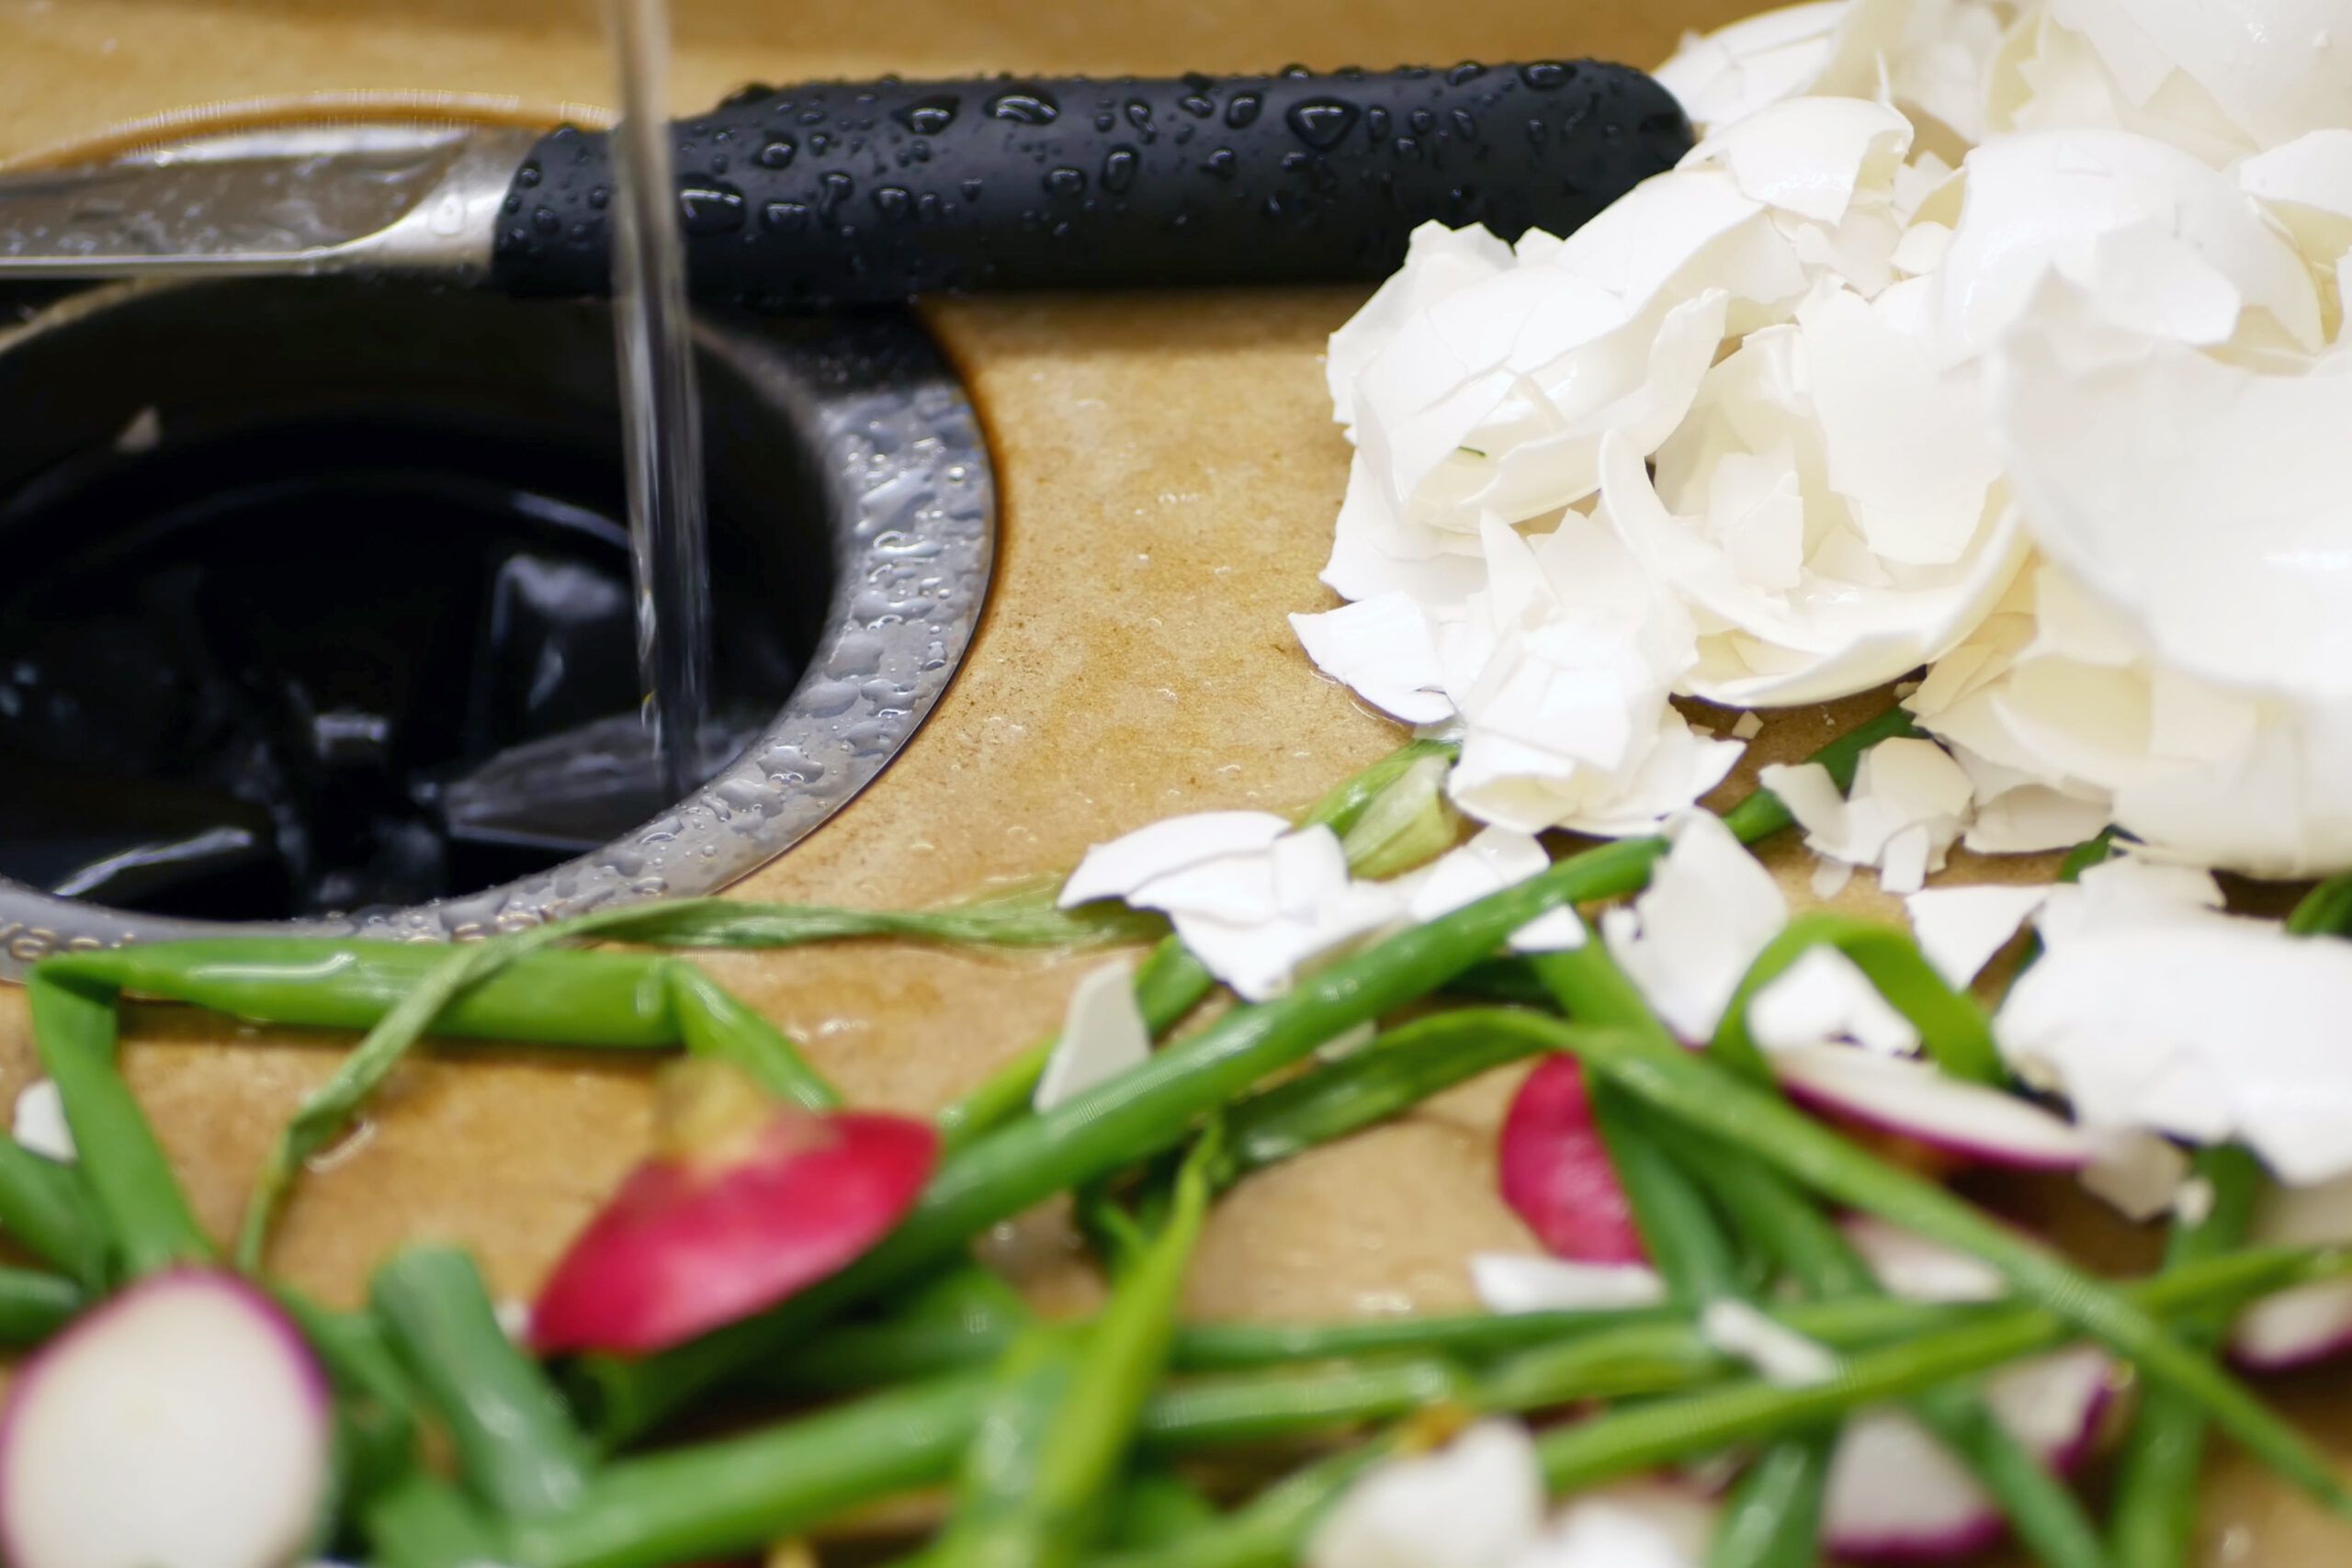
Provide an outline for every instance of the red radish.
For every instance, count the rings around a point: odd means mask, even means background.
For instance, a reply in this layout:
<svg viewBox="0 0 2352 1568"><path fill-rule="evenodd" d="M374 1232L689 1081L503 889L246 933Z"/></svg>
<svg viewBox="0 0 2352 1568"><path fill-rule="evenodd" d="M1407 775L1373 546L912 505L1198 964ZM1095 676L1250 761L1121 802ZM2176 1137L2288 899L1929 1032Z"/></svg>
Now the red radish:
<svg viewBox="0 0 2352 1568"><path fill-rule="evenodd" d="M1499 1138L1499 1186L1504 1200L1552 1253L1563 1258L1593 1263L1639 1263L1646 1260L1629 1204L1593 1117L1582 1069L1573 1057L1555 1056L1544 1062L1525 1079L1510 1107Z"/></svg>
<svg viewBox="0 0 2352 1568"><path fill-rule="evenodd" d="M1906 1413L1883 1408L1860 1412L1845 1423L1831 1464L1824 1503L1823 1531L1829 1554L1849 1562L1942 1562L1984 1551L2002 1539L2007 1527L1998 1507L1962 1463ZM1996 1418L2055 1472L2067 1475L2086 1458L2109 1392L2110 1362L2097 1348L2079 1347L2017 1364L1985 1380L1982 1394Z"/></svg>
<svg viewBox="0 0 2352 1568"><path fill-rule="evenodd" d="M768 1099L741 1072L716 1062L688 1060L664 1072L657 1151L635 1169L559 1262L533 1310L531 1341L543 1353L593 1349L626 1353L653 1352L756 1313L842 1269L889 1231L917 1199L937 1159L937 1135L927 1122L879 1113L815 1113Z"/></svg>
<svg viewBox="0 0 2352 1568"><path fill-rule="evenodd" d="M226 1272L189 1269L145 1279L74 1324L22 1368L0 1420L0 1549L13 1568L281 1568L311 1537L329 1492L334 1421L329 1382L297 1327L267 1296Z"/></svg>
<svg viewBox="0 0 2352 1568"><path fill-rule="evenodd" d="M2352 1281L2332 1280L2294 1288L2256 1302L2239 1314L2229 1334L2228 1348L2232 1359L2256 1371L2286 1371L2328 1359L2352 1348ZM2352 1240L2352 1176L2309 1187L2269 1186L2256 1205L2249 1227L2249 1239L2256 1243L2296 1246L2339 1245Z"/></svg>
<svg viewBox="0 0 2352 1568"><path fill-rule="evenodd" d="M1827 1111L1985 1164L2031 1169L2076 1169L2089 1162L2098 1149L2094 1139L2075 1125L2018 1096L1946 1076L1930 1061L1878 1055L1854 1046L1822 1043L1775 1050L1767 1056L1777 1077L1791 1097Z"/></svg>
<svg viewBox="0 0 2352 1568"><path fill-rule="evenodd" d="M1832 1556L1860 1562L1940 1562L1979 1552L2000 1540L2006 1528L1998 1507L1962 1464L1910 1416L1897 1410L1878 1407L1848 1419L1832 1461L1824 1504L1823 1535ZM1984 1380L1982 1394L1996 1418L2054 1472L2068 1474L2086 1459L2110 1391L2111 1361L2096 1347L2077 1347L2018 1363ZM2004 1282L1979 1260L1873 1220L1857 1219L1845 1225L1847 1235L1890 1293L1915 1300L1973 1301L2000 1295Z"/></svg>

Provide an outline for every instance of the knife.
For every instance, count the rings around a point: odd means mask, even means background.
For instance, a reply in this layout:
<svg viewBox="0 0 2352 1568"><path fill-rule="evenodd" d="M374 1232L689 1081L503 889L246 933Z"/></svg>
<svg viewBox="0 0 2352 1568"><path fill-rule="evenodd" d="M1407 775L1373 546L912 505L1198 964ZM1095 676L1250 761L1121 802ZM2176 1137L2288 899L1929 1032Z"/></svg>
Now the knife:
<svg viewBox="0 0 2352 1568"><path fill-rule="evenodd" d="M695 294L771 309L883 302L941 289L1292 282L1381 276L1396 266L1419 222L1481 223L1509 240L1533 227L1564 234L1689 150L1691 128L1673 96L1638 70L1597 62L1525 64L1159 80L1008 77L752 87L674 128L677 208ZM378 122L243 131L167 145L93 166L0 177L0 278L352 272L434 276L524 295L589 296L610 288L612 154L604 132Z"/></svg>

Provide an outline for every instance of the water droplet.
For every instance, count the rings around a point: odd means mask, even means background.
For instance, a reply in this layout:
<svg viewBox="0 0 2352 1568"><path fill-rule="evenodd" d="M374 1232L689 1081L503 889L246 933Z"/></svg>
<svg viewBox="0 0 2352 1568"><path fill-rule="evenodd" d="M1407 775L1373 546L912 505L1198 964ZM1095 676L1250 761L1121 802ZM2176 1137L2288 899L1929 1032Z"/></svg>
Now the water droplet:
<svg viewBox="0 0 2352 1568"><path fill-rule="evenodd" d="M1408 118L1408 127L1414 135L1425 137L1432 133L1436 126L1435 116L1430 109L1423 107L1411 110Z"/></svg>
<svg viewBox="0 0 2352 1568"><path fill-rule="evenodd" d="M1409 158L1417 156L1419 150L1419 143L1417 139L1409 136L1402 136L1396 139L1394 145L1394 152L1399 158Z"/></svg>
<svg viewBox="0 0 2352 1568"><path fill-rule="evenodd" d="M786 232L797 230L806 225L811 214L808 204L798 201L785 200L767 203L762 209L763 225L773 231Z"/></svg>
<svg viewBox="0 0 2352 1568"><path fill-rule="evenodd" d="M537 160L525 163L516 173L516 184L522 188L527 189L537 186L543 177L543 171Z"/></svg>
<svg viewBox="0 0 2352 1568"><path fill-rule="evenodd" d="M1049 171L1044 179L1045 187L1052 195L1061 197L1074 197L1082 194L1086 184L1084 173L1077 168L1063 166Z"/></svg>
<svg viewBox="0 0 2352 1568"><path fill-rule="evenodd" d="M1465 108L1456 107L1450 111L1449 118L1455 132L1465 141L1476 141L1478 134L1477 127L1474 118Z"/></svg>
<svg viewBox="0 0 2352 1568"><path fill-rule="evenodd" d="M1555 90L1574 78L1576 66L1555 61L1542 61L1521 66L1520 75L1529 87L1541 91Z"/></svg>
<svg viewBox="0 0 2352 1568"><path fill-rule="evenodd" d="M967 201L977 201L982 194L983 186L981 180L975 177L967 177L960 182L959 190L964 199Z"/></svg>
<svg viewBox="0 0 2352 1568"><path fill-rule="evenodd" d="M550 208L543 206L537 209L533 215L533 224L541 234L550 236L560 233L562 228L560 217Z"/></svg>
<svg viewBox="0 0 2352 1568"><path fill-rule="evenodd" d="M1033 86L1024 86L1002 91L989 101L984 111L989 117L1033 126L1051 124L1058 115L1058 105L1053 96L1043 89Z"/></svg>
<svg viewBox="0 0 2352 1568"><path fill-rule="evenodd" d="M788 137L778 137L766 143L756 155L758 161L763 167L773 170L787 168L792 162L797 149L794 141Z"/></svg>
<svg viewBox="0 0 2352 1568"><path fill-rule="evenodd" d="M1142 99L1129 99L1125 106L1125 112L1129 122L1144 134L1146 141L1151 140L1153 132L1153 118L1150 105Z"/></svg>
<svg viewBox="0 0 2352 1568"><path fill-rule="evenodd" d="M1216 113L1216 104L1204 95L1196 92L1186 96L1179 100L1180 107L1197 118L1209 118Z"/></svg>
<svg viewBox="0 0 2352 1568"><path fill-rule="evenodd" d="M600 185L592 188L589 194L589 202L592 208L597 210L604 210L609 206L610 191L608 187Z"/></svg>
<svg viewBox="0 0 2352 1568"><path fill-rule="evenodd" d="M808 126L823 124L827 114L820 105L812 104L801 110L797 118L799 123Z"/></svg>
<svg viewBox="0 0 2352 1568"><path fill-rule="evenodd" d="M1113 149L1106 154L1101 175L1101 184L1105 190L1115 194L1124 192L1132 185L1138 166L1138 156L1133 149L1120 145Z"/></svg>
<svg viewBox="0 0 2352 1568"><path fill-rule="evenodd" d="M1261 94L1246 92L1235 96L1228 103L1225 116L1225 122L1229 128L1242 129L1255 122L1261 111L1262 100Z"/></svg>
<svg viewBox="0 0 2352 1568"><path fill-rule="evenodd" d="M839 171L831 171L824 175L820 183L818 210L821 213L830 213L854 193L854 182L851 176Z"/></svg>
<svg viewBox="0 0 2352 1568"><path fill-rule="evenodd" d="M1295 62L1283 66L1278 73L1282 78L1296 80L1311 79L1315 73L1307 67Z"/></svg>
<svg viewBox="0 0 2352 1568"><path fill-rule="evenodd" d="M1476 62L1465 61L1447 71L1445 80L1449 85L1458 86L1463 85L1485 74L1487 67Z"/></svg>
<svg viewBox="0 0 2352 1568"><path fill-rule="evenodd" d="M1341 141L1358 119L1360 112L1354 105L1334 98L1315 98L1297 103L1287 111L1286 119L1293 132L1317 151L1329 151Z"/></svg>
<svg viewBox="0 0 2352 1568"><path fill-rule="evenodd" d="M893 118L913 133L922 136L937 135L945 131L953 122L959 105L959 98L954 95L942 94L924 97L893 111Z"/></svg>
<svg viewBox="0 0 2352 1568"><path fill-rule="evenodd" d="M910 212L912 201L911 193L902 186L882 186L874 191L871 197L873 204L882 218L888 221L902 221Z"/></svg>
<svg viewBox="0 0 2352 1568"><path fill-rule="evenodd" d="M742 191L730 185L715 182L683 186L678 193L682 225L688 234L707 234L730 231L741 228L745 219L746 203Z"/></svg>
<svg viewBox="0 0 2352 1568"><path fill-rule="evenodd" d="M1231 148L1220 148L1212 153L1202 166L1215 177L1226 180L1233 179L1238 172L1239 159Z"/></svg>
<svg viewBox="0 0 2352 1568"><path fill-rule="evenodd" d="M1369 137L1376 143L1387 139L1391 128L1392 118L1388 109L1375 106L1367 109L1365 118Z"/></svg>
<svg viewBox="0 0 2352 1568"><path fill-rule="evenodd" d="M819 131L811 134L809 138L809 145L813 153L820 155L827 152L831 144L831 138L829 133Z"/></svg>

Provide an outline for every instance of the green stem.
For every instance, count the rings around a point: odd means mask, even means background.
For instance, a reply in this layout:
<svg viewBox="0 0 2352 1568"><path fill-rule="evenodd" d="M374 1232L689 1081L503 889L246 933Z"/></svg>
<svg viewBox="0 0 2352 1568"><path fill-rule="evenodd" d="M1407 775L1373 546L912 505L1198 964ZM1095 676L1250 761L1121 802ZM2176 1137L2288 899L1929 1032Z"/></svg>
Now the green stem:
<svg viewBox="0 0 2352 1568"><path fill-rule="evenodd" d="M1046 1398L1035 1404L1020 1397L994 1413L967 1468L967 1483L953 1523L932 1553L942 1568L1051 1568L1073 1563L1105 1527L1104 1508L1134 1438L1143 1406L1165 1368L1182 1287L1212 1198L1210 1172L1220 1157L1219 1134L1214 1122L1177 1175L1167 1223L1129 1261L1102 1312L1077 1340L1066 1379L1046 1381Z"/></svg>
<svg viewBox="0 0 2352 1568"><path fill-rule="evenodd" d="M1233 1010L1118 1078L1041 1114L1016 1121L944 1161L927 1191L897 1231L849 1269L775 1310L654 1358L626 1362L593 1358L586 1364L601 1399L601 1427L614 1436L637 1432L738 1367L775 1356L827 1314L940 1261L973 1235L1069 1187L1136 1163L1181 1142L1194 1121L1340 1033L1419 998L1501 944L1510 932L1552 908L1637 888L1663 845L1657 840L1606 844L1426 925L1408 930L1319 972L1279 999Z"/></svg>
<svg viewBox="0 0 2352 1568"><path fill-rule="evenodd" d="M397 1254L377 1269L371 1287L371 1301L401 1361L453 1439L465 1482L482 1502L504 1516L535 1517L561 1512L579 1501L589 1476L588 1449L537 1363L508 1341L471 1258L455 1249L415 1247Z"/></svg>
<svg viewBox="0 0 2352 1568"><path fill-rule="evenodd" d="M0 1135L0 1228L41 1261L62 1270L85 1288L95 1292L107 1284L107 1224L83 1175L74 1168L37 1155L10 1139Z"/></svg>
<svg viewBox="0 0 2352 1568"><path fill-rule="evenodd" d="M1707 1559L1708 1568L1812 1568L1817 1562L1823 1495L1835 1440L1834 1432L1801 1433L1774 1442L1744 1472L1716 1527Z"/></svg>
<svg viewBox="0 0 2352 1568"><path fill-rule="evenodd" d="M2148 1390L2121 1452L2110 1519L2110 1538L2115 1560L2132 1568L2181 1568L2188 1561L2207 1421L2197 1403L2173 1389L2158 1387ZM2175 1269L2229 1253L2242 1243L2261 1181L2259 1168L2245 1149L2216 1145L2199 1152L2196 1173L2211 1185L2213 1202L2200 1222L2176 1224L2166 1243L2165 1268ZM2218 1339L2222 1322L2216 1314L2196 1314L2177 1329L2185 1343L2206 1349Z"/></svg>
<svg viewBox="0 0 2352 1568"><path fill-rule="evenodd" d="M1984 1007L1943 980L1907 934L1891 926L1822 910L1793 919L1758 955L1729 1002L1710 1049L1716 1059L1752 1074L1769 1071L1749 1028L1748 1015L1754 998L1812 949L1827 946L1844 953L1869 978L1883 998L1917 1029L1924 1051L1946 1074L1963 1080L1996 1086L2007 1078Z"/></svg>
<svg viewBox="0 0 2352 1568"><path fill-rule="evenodd" d="M71 1279L30 1269L0 1267L0 1346L17 1348L39 1344L65 1325L89 1303L88 1295Z"/></svg>
<svg viewBox="0 0 2352 1568"><path fill-rule="evenodd" d="M36 1045L47 1075L57 1084L77 1153L77 1167L106 1227L109 1252L121 1277L133 1278L178 1264L209 1262L214 1247L196 1220L164 1152L119 1069L117 998L112 992L56 974L46 964L34 969L27 987Z"/></svg>
<svg viewBox="0 0 2352 1568"><path fill-rule="evenodd" d="M1829 1129L1713 1064L1623 1032L1583 1031L1535 1015L1521 1014L1522 1026L1548 1031L1586 1064L1659 1111L1762 1159L1817 1192L1978 1257L2000 1271L2023 1296L2041 1302L2140 1368L2154 1382L2181 1389L2248 1450L2331 1508L2352 1517L2352 1498L2326 1460L2208 1358L2179 1344L2145 1313L2058 1257L1933 1184L1880 1161Z"/></svg>
<svg viewBox="0 0 2352 1568"><path fill-rule="evenodd" d="M836 1089L819 1073L787 1035L693 964L675 961L663 971L679 1037L689 1053L728 1062L743 1071L768 1094L818 1112L838 1109L843 1101Z"/></svg>

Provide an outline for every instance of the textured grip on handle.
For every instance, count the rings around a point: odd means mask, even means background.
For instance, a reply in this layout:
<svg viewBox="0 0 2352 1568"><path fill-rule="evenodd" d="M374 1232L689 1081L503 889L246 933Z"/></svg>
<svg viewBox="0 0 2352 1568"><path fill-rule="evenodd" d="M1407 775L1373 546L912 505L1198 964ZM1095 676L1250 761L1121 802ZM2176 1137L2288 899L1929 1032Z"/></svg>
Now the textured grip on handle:
<svg viewBox="0 0 2352 1568"><path fill-rule="evenodd" d="M675 130L681 210L695 292L773 308L892 300L936 289L1289 282L1383 276L1400 262L1410 230L1425 220L1483 224L1508 239L1535 226L1564 234L1690 148L1690 124L1673 97L1643 73L1589 61L1508 66L1162 81L1004 78L914 83L829 84L748 91ZM565 129L542 141L511 188L496 244L496 280L513 293L588 295L608 288L609 152L605 137Z"/></svg>

